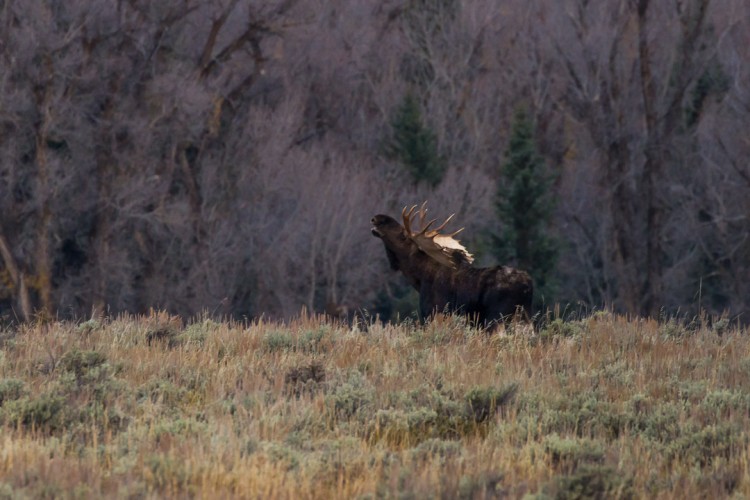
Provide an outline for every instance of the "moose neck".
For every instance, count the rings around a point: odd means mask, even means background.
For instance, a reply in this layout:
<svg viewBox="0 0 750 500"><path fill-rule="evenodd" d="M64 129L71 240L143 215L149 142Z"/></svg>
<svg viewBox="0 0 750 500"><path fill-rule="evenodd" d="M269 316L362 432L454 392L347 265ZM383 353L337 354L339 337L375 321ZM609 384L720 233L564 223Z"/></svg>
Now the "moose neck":
<svg viewBox="0 0 750 500"><path fill-rule="evenodd" d="M423 252L418 250L414 250L404 257L399 259L399 267L401 271L415 289L419 290L422 283L426 281L433 281L437 275L452 271L450 269L439 264Z"/></svg>

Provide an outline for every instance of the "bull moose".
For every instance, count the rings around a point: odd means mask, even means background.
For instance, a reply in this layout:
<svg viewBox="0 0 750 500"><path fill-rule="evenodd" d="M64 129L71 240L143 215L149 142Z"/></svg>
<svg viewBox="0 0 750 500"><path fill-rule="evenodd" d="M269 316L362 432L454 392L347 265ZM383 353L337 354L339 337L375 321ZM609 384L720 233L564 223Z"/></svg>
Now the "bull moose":
<svg viewBox="0 0 750 500"><path fill-rule="evenodd" d="M403 226L390 216L380 214L371 218L372 234L383 241L389 263L393 270L402 272L409 282L419 293L419 311L422 321L435 312L453 312L467 315L483 326L490 327L500 322L506 322L517 314L530 317L533 287L531 278L526 272L506 266L476 268L472 266L473 256L454 238L463 228L450 234L440 233L451 219L453 215L437 228L430 230L436 219L426 223L426 202L415 214L416 205L409 210L405 207L402 211ZM412 230L417 214L419 218L420 230Z"/></svg>

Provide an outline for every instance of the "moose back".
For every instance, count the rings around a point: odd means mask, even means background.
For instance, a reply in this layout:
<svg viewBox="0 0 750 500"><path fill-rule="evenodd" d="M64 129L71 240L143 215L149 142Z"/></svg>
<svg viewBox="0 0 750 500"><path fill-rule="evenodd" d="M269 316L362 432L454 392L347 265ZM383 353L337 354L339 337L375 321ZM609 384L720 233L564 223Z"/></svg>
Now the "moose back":
<svg viewBox="0 0 750 500"><path fill-rule="evenodd" d="M406 207L402 210L403 225L390 216L379 214L372 218L372 234L383 241L390 266L394 270L402 272L409 282L419 293L419 313L423 320L436 312L453 312L467 315L485 327L507 321L518 314L528 319L530 315L533 291L532 280L526 272L505 266L478 268L472 267L473 257L454 237L460 230L448 235L440 232L451 220L452 216L436 229L430 229L435 219L425 224L426 212L424 203L419 211L415 213L416 205L407 212ZM419 214L420 231L412 230L414 219Z"/></svg>

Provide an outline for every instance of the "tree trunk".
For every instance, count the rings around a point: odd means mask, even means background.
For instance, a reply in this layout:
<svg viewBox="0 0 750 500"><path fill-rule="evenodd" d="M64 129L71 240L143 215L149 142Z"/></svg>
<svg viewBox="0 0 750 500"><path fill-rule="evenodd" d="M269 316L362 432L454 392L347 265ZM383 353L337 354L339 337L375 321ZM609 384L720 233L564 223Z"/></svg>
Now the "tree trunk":
<svg viewBox="0 0 750 500"><path fill-rule="evenodd" d="M15 298L18 305L22 321L27 321L31 318L32 312L30 299L24 274L20 269L10 250L10 246L2 233L0 233L0 257L2 257L4 266L8 272L15 294Z"/></svg>
<svg viewBox="0 0 750 500"><path fill-rule="evenodd" d="M46 154L49 122L50 117L49 108L49 90L46 86L37 93L37 104L40 122L36 130L35 144L36 148L35 155L37 174L38 219L34 268L36 272L34 286L38 292L41 310L48 314L54 314L52 301L51 284L52 259L50 246L52 216L50 205L51 190L49 184L49 178L48 163Z"/></svg>
<svg viewBox="0 0 750 500"><path fill-rule="evenodd" d="M661 244L663 213L661 198L657 193L658 185L662 178L663 163L657 130L657 118L655 108L656 95L655 84L651 71L651 59L646 26L646 15L650 0L639 0L637 12L638 45L640 80L644 111L645 134L646 138L643 186L646 208L646 238L645 279L643 283L639 308L642 315L657 315L662 301L662 270L663 250Z"/></svg>

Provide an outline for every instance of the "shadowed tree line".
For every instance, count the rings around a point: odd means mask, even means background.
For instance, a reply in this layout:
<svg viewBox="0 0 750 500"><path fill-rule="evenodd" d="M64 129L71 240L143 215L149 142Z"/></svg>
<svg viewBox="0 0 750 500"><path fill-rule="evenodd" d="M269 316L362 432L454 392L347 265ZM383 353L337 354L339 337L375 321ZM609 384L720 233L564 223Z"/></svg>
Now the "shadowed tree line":
<svg viewBox="0 0 750 500"><path fill-rule="evenodd" d="M667 311L748 314L750 291L750 144L746 132L750 127L750 7L742 0L639 1L382 1L328 2L221 0L63 2L4 0L0 8L0 315L22 319L42 310L65 317L163 308L186 316L203 311L221 315L288 317L301 310L389 310L404 297L404 282L389 267L369 233L370 217L429 199L435 217L456 213L457 227L466 226L462 240L483 265L505 264L526 267L545 290L544 304L572 303L652 316Z"/></svg>

